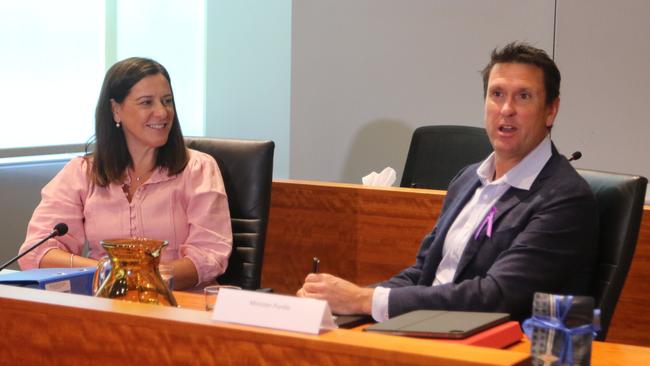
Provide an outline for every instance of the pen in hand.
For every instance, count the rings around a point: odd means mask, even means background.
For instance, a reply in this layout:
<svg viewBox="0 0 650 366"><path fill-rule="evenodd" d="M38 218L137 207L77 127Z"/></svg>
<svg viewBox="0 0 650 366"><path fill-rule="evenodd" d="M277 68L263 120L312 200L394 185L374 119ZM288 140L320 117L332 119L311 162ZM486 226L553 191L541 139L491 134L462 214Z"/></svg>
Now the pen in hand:
<svg viewBox="0 0 650 366"><path fill-rule="evenodd" d="M318 273L319 271L319 267L320 261L317 257L313 257L312 262L312 269L311 273Z"/></svg>

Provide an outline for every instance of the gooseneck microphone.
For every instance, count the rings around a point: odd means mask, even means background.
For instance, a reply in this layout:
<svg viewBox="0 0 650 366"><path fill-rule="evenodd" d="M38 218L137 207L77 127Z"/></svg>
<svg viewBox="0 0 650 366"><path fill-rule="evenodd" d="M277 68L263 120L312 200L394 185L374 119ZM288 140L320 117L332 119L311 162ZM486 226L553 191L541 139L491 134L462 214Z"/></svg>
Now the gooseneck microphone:
<svg viewBox="0 0 650 366"><path fill-rule="evenodd" d="M579 151L575 151L575 152L571 154L571 156L568 160L569 162L580 159L582 157L582 153Z"/></svg>
<svg viewBox="0 0 650 366"><path fill-rule="evenodd" d="M65 235L68 231L68 226L64 223L57 223L50 234L23 252L6 262L0 266L0 270L4 269L22 257L48 240L52 238L57 236L61 236Z"/></svg>

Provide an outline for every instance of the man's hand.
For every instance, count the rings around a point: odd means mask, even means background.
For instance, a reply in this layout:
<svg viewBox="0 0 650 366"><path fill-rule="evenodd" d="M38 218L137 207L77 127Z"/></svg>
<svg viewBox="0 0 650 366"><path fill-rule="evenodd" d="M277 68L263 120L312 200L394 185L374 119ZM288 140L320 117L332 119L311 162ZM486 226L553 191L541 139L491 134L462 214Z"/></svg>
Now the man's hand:
<svg viewBox="0 0 650 366"><path fill-rule="evenodd" d="M297 291L297 296L302 297L307 297L326 300L328 302L332 312L339 314L371 314L373 293L374 289L360 287L350 282L326 273L316 274L311 273L307 276L301 289Z"/></svg>

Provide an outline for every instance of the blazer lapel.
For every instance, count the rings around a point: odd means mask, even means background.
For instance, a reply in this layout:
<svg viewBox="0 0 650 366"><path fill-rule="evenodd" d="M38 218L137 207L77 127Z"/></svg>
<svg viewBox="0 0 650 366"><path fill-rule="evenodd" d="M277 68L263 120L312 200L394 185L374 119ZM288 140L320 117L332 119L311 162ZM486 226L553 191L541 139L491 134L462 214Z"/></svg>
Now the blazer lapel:
<svg viewBox="0 0 650 366"><path fill-rule="evenodd" d="M439 238L445 238L450 227L460 212L471 198L476 190L480 184L480 181L477 176L473 180L469 182L468 187L469 188L460 193L458 199L454 199L452 204L448 210L448 214L446 214L444 218L442 216L439 224L438 229L440 233Z"/></svg>
<svg viewBox="0 0 650 366"><path fill-rule="evenodd" d="M441 215L436 225L437 232L434 241L429 248L422 271L423 275L418 282L420 284L430 286L433 282L437 268L440 262L442 255L442 250L445 238L450 227L462 209L472 196L481 182L475 173L465 184L467 188L458 193L457 197L448 197L450 204L444 215Z"/></svg>
<svg viewBox="0 0 650 366"><path fill-rule="evenodd" d="M535 193L541 186L543 182L550 174L554 170L555 164L555 160L558 157L562 158L557 152L554 146L552 148L553 154L534 182L529 190L525 190L511 187L495 204L496 212L493 221L493 231L496 231L504 214L520 203L528 196ZM454 282L467 266L478 252L482 244L487 239L483 229L476 240L473 234L470 238L468 243L463 252L454 275Z"/></svg>

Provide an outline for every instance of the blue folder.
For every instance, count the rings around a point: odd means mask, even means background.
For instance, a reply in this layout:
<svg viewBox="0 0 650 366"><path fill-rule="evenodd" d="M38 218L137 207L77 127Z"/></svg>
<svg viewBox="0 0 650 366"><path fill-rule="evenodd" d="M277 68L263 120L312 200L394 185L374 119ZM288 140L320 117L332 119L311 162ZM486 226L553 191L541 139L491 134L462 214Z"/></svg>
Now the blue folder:
<svg viewBox="0 0 650 366"><path fill-rule="evenodd" d="M27 270L23 271L0 275L0 284L43 289L52 291L73 293L77 294L92 295L92 287L93 277L97 267L86 267L84 268L48 268Z"/></svg>

